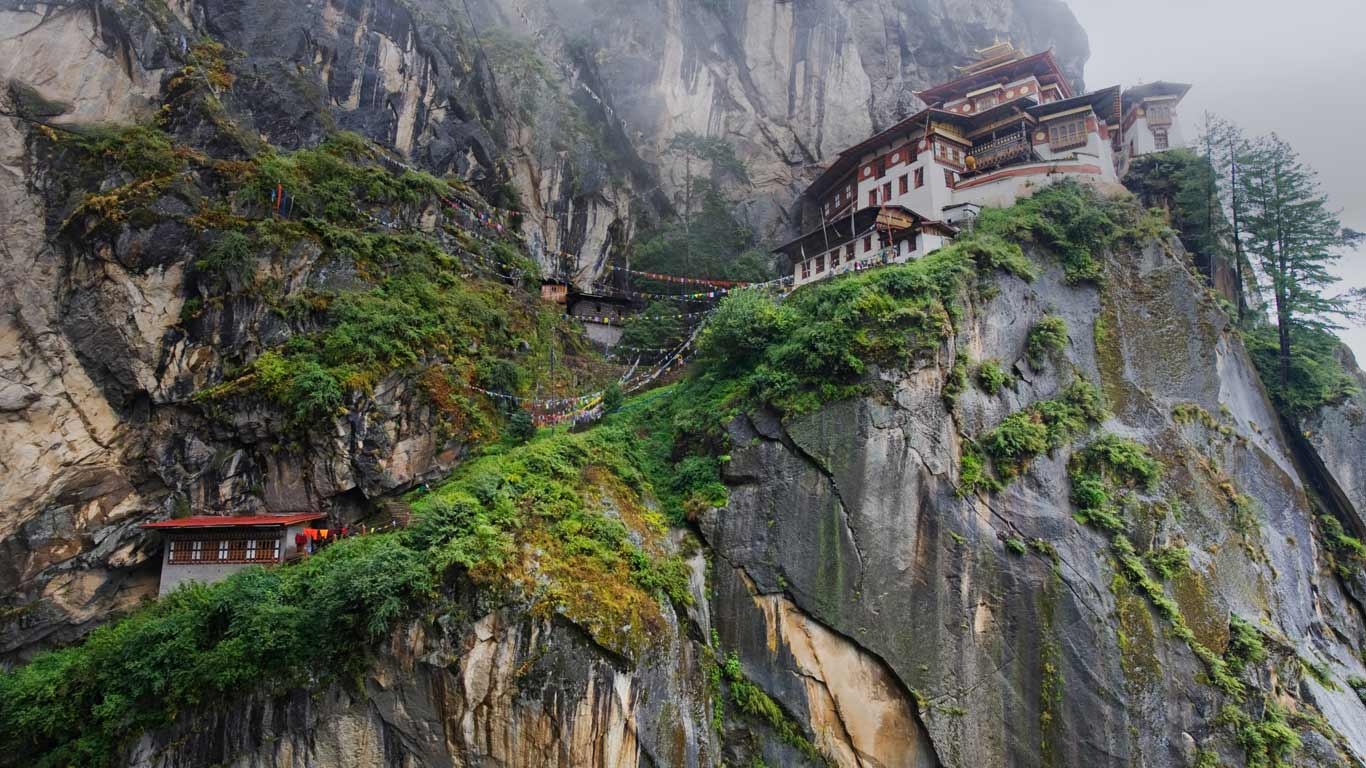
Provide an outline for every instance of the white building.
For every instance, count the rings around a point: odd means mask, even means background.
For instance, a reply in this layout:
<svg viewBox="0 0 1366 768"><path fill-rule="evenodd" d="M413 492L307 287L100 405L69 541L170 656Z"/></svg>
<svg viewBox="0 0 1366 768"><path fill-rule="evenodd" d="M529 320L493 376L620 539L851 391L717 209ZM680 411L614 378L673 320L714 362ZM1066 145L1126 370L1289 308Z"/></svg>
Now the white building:
<svg viewBox="0 0 1366 768"><path fill-rule="evenodd" d="M213 583L249 566L278 564L305 554L296 547L296 535L303 533L306 525L325 517L323 513L307 512L303 513L245 516L198 516L144 523L141 528L163 532L165 540L159 594L165 595L184 582Z"/></svg>
<svg viewBox="0 0 1366 768"><path fill-rule="evenodd" d="M790 258L797 284L831 276L862 262L894 262L931 252L985 206L1010 206L1025 188L1067 178L1093 184L1116 184L1132 153L1121 140L1121 106L1134 103L1140 120L1153 121L1164 103L1174 125L1174 104L1168 92L1154 83L1129 102L1117 86L1076 95L1049 50L1028 57L1005 42L978 51L982 58L961 70L959 79L916 93L928 107L841 153L802 194L803 220L815 222L806 233L776 250ZM887 226L908 219L917 237ZM1136 142L1132 152L1154 151Z"/></svg>
<svg viewBox="0 0 1366 768"><path fill-rule="evenodd" d="M1191 86L1187 84L1158 81L1126 89L1123 94L1124 121L1121 134L1123 140L1117 149L1119 175L1123 177L1134 157L1184 146L1185 142L1177 116L1177 107Z"/></svg>

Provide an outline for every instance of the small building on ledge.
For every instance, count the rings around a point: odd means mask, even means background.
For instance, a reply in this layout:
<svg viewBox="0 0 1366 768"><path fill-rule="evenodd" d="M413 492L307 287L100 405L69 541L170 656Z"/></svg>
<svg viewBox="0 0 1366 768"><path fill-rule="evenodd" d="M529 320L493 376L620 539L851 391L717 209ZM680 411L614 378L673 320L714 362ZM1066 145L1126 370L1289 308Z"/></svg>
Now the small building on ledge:
<svg viewBox="0 0 1366 768"><path fill-rule="evenodd" d="M159 593L165 595L184 582L213 583L249 566L277 564L303 555L294 542L296 534L301 534L307 524L325 518L321 512L244 516L198 516L145 523L140 527L162 532L165 539Z"/></svg>
<svg viewBox="0 0 1366 768"><path fill-rule="evenodd" d="M829 223L779 247L776 252L787 256L794 265L794 285L800 285L850 271L857 271L879 265L901 263L938 249L957 233L957 229L942 222L927 220L904 206L886 205L859 209L851 215Z"/></svg>
<svg viewBox="0 0 1366 768"><path fill-rule="evenodd" d="M1190 86L1158 82L1121 92L1119 85L1077 95L1050 51L1027 56L1005 41L978 51L979 60L959 69L959 78L916 93L926 108L840 153L799 197L799 213L807 233L775 250L791 258L795 283L800 284L841 272L873 253L889 248L888 263L932 252L959 225L969 224L981 207L1011 205L1027 189L1067 178L1099 186L1116 185L1133 157L1179 144L1174 108ZM872 226L889 213L911 217L918 238L910 238L903 229Z"/></svg>
<svg viewBox="0 0 1366 768"><path fill-rule="evenodd" d="M586 336L593 342L606 349L614 347L620 340L624 332L624 322L639 312L638 302L626 297L618 295L586 293L570 290L566 299L566 310L568 315L577 319L584 325Z"/></svg>

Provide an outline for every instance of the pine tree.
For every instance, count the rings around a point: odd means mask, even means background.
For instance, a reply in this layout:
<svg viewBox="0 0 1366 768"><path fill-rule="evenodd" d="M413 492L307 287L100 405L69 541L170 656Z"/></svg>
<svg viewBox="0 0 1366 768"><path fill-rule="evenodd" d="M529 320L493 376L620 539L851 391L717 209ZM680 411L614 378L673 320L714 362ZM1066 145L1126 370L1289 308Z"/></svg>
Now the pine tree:
<svg viewBox="0 0 1366 768"><path fill-rule="evenodd" d="M1327 268L1341 257L1341 250L1352 243L1351 232L1344 230L1335 212L1330 209L1313 170L1304 164L1287 142L1274 134L1251 145L1239 164L1238 194L1242 195L1246 215L1240 218L1240 233L1249 253L1257 259L1274 304L1278 341L1277 372L1282 393L1290 388L1296 332L1336 329L1333 319L1351 314L1347 296L1329 296L1327 290L1339 280Z"/></svg>

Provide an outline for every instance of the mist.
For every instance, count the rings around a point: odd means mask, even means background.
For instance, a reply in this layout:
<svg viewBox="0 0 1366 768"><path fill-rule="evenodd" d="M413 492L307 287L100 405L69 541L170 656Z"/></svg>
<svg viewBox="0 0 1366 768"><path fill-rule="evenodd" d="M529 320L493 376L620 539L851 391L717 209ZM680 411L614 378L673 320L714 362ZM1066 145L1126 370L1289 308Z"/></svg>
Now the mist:
<svg viewBox="0 0 1366 768"><path fill-rule="evenodd" d="M1066 0L1090 36L1091 58L1084 73L1088 89L1160 80L1192 83L1193 87L1178 112L1188 140L1197 135L1205 110L1230 119L1252 136L1276 132L1291 143L1307 163L1317 170L1325 192L1346 226L1366 231L1366 68L1366 4L1356 0L1299 0L1291 4L1274 0L1148 0L1138 3L1110 0ZM1366 249L1347 253L1336 268L1346 287L1366 286ZM1361 361L1366 361L1366 328L1355 326L1339 332Z"/></svg>

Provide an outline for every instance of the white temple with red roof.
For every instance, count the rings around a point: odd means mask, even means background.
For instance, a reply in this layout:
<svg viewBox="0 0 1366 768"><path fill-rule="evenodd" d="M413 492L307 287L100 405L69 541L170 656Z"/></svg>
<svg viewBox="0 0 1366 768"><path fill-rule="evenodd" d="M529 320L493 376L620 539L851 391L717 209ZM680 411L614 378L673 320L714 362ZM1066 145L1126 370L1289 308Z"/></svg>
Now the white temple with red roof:
<svg viewBox="0 0 1366 768"><path fill-rule="evenodd" d="M935 250L985 206L1008 206L1029 188L1066 178L1097 185L1116 184L1134 157L1180 144L1174 109L1190 86L1158 82L1121 92L1119 85L1076 95L1050 50L1027 56L1005 41L977 51L980 59L959 69L959 78L916 93L926 108L840 153L802 195L803 220L814 223L805 234L775 250L791 258L797 285L871 265L905 261Z"/></svg>

